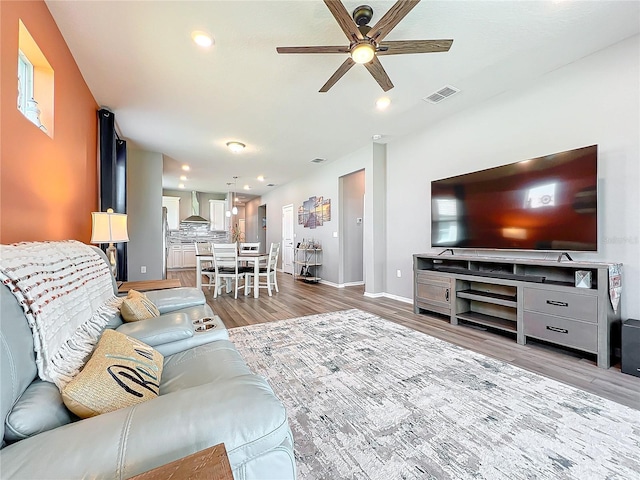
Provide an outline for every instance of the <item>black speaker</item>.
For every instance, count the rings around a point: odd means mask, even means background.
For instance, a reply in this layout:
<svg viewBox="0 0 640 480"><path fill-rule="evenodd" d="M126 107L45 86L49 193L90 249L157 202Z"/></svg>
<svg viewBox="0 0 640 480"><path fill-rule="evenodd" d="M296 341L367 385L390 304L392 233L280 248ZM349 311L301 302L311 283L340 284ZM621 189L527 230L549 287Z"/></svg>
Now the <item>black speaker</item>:
<svg viewBox="0 0 640 480"><path fill-rule="evenodd" d="M640 377L640 320L630 319L623 323L621 331L621 341L622 345L621 350L621 372Z"/></svg>

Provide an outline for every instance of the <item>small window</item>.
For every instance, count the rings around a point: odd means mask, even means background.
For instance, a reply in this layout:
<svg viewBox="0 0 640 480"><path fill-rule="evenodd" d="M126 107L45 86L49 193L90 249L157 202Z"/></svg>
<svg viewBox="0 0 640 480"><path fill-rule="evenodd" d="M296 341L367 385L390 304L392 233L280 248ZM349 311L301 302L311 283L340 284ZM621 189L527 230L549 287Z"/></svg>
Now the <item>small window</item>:
<svg viewBox="0 0 640 480"><path fill-rule="evenodd" d="M27 117L27 100L33 98L33 65L20 49L18 52L18 100L17 105L19 110Z"/></svg>
<svg viewBox="0 0 640 480"><path fill-rule="evenodd" d="M18 78L17 108L26 118L51 137L53 137L54 111L54 72L46 58L21 20L19 21L18 62L17 74Z"/></svg>

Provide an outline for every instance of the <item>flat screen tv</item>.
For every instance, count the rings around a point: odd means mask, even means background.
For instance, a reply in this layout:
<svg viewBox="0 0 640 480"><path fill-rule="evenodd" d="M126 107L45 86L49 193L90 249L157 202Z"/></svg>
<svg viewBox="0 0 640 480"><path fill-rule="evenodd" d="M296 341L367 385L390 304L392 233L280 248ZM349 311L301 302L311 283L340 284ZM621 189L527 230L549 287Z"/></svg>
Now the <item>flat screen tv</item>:
<svg viewBox="0 0 640 480"><path fill-rule="evenodd" d="M431 182L431 247L455 248L566 251L597 251L597 145L581 148Z"/></svg>

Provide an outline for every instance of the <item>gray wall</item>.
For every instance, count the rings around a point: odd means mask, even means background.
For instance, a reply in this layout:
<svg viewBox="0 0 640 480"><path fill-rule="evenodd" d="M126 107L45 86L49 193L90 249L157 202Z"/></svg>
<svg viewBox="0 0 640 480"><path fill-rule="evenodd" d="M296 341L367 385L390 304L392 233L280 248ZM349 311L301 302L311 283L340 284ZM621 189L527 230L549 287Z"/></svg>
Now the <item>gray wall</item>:
<svg viewBox="0 0 640 480"><path fill-rule="evenodd" d="M343 275L340 283L349 284L364 283L364 267L363 263L364 217L365 170L360 171L341 177L340 199L341 213L340 223L342 233L341 237L342 261Z"/></svg>
<svg viewBox="0 0 640 480"><path fill-rule="evenodd" d="M162 240L162 154L129 148L127 154L127 197L128 231L130 240L128 244L128 280L132 281L141 280L153 280L162 278L163 245ZM146 266L146 273L141 273L141 266Z"/></svg>

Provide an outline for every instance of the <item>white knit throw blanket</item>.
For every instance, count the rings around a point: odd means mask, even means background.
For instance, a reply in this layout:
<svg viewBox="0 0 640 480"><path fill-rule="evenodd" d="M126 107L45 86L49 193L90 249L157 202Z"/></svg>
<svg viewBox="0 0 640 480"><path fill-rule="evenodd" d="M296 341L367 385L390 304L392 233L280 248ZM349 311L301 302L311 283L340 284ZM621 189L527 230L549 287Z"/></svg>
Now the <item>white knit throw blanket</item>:
<svg viewBox="0 0 640 480"><path fill-rule="evenodd" d="M8 286L23 308L33 334L38 374L44 380L53 382L61 389L80 371L109 320L118 310L122 300L114 295L111 272L103 258L92 247L76 241L34 242L0 246L0 280Z"/></svg>

